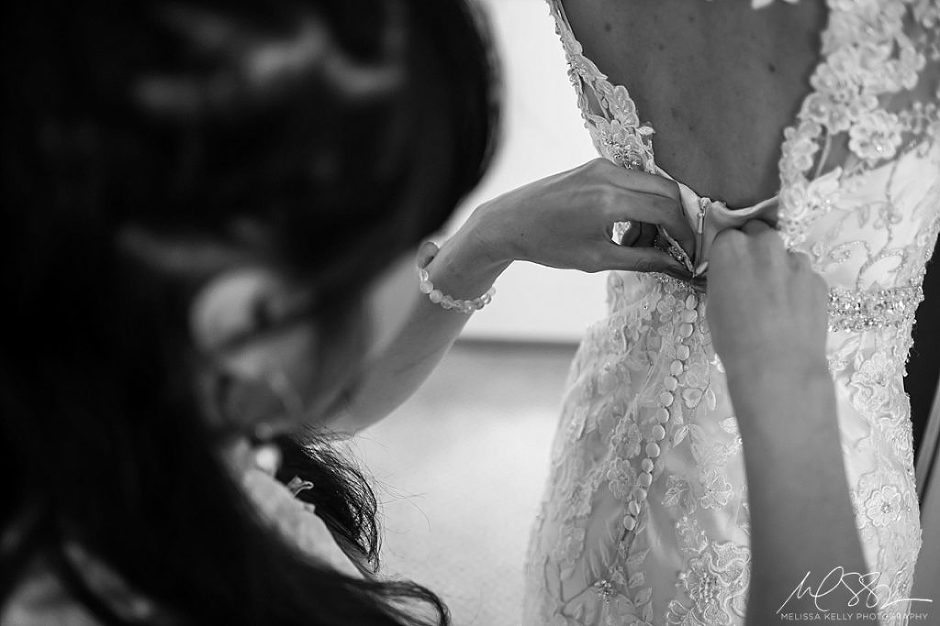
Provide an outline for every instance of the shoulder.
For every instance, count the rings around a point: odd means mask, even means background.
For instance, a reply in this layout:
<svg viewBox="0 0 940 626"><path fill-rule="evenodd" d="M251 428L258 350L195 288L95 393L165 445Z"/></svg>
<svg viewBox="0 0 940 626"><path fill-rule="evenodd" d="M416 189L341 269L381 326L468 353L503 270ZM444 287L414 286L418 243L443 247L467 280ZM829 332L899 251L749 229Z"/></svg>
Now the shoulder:
<svg viewBox="0 0 940 626"><path fill-rule="evenodd" d="M249 469L242 475L242 483L245 490L267 522L281 533L285 540L294 545L306 555L315 559L350 577L361 578L362 574L341 548L323 520L316 514L314 506L298 499L290 487L282 484L269 474L257 469Z"/></svg>

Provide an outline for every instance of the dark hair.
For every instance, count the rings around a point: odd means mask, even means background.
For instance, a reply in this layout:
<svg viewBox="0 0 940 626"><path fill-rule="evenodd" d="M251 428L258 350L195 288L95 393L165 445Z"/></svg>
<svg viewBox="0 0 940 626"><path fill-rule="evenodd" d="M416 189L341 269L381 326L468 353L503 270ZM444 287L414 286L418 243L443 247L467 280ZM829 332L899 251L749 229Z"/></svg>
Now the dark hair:
<svg viewBox="0 0 940 626"><path fill-rule="evenodd" d="M370 276L442 224L487 166L495 124L493 66L475 15L462 0L407 2L387 0L181 0L171 3L93 1L64 3L12 2L4 7L2 281L7 320L0 331L0 470L6 478L5 506L0 509L0 607L38 559L103 623L131 623L91 586L67 552L76 544L155 605L170 623L281 624L387 624L447 622L446 610L434 594L418 585L353 579L306 559L261 521L216 455L192 385L196 357L186 315L195 289L217 268L207 248L250 249L314 285L320 301L333 303L318 312L317 322L328 328L345 329ZM319 439L311 446L284 439L285 473L311 479L317 487L307 494L343 545L377 567L376 501L364 479ZM181 267L154 266L121 241L129 229L140 229L180 244ZM265 45L297 43L302 54L276 67L246 65L246 60L265 61ZM245 224L264 236L245 238Z"/></svg>

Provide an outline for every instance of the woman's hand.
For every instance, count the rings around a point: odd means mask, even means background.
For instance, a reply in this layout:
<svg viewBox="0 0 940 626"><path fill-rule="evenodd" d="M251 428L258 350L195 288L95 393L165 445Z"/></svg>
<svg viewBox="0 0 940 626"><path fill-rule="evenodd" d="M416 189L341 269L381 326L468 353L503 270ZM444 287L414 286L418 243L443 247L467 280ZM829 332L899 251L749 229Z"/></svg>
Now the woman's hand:
<svg viewBox="0 0 940 626"><path fill-rule="evenodd" d="M763 222L751 221L741 230L727 230L719 234L714 243L710 259L707 316L714 347L729 373L729 385L745 390L762 388L763 383L779 386L781 377L828 374L825 353L827 330L827 288L823 279L813 271L805 254L789 254L778 234Z"/></svg>
<svg viewBox="0 0 940 626"><path fill-rule="evenodd" d="M515 260L529 261L556 268L575 269L591 272L614 269L644 271L660 271L687 278L686 268L663 251L652 247L659 226L690 253L695 239L681 208L677 184L667 179L621 168L607 161L596 160L579 167L514 190L479 207L453 237L440 248L429 242L420 247L417 256L418 266L426 269L436 289L456 299L473 299L485 293L504 270ZM417 301L393 338L365 366L354 390L344 396L344 408L331 419L332 429L352 434L391 413L425 380L455 340L470 316L435 305L415 286L411 297ZM614 243L611 239L613 224L626 221L633 222L623 239L627 246Z"/></svg>
<svg viewBox="0 0 940 626"><path fill-rule="evenodd" d="M522 260L556 268L595 272L607 270L657 271L688 279L684 266L662 250L652 247L658 226L662 226L688 253L694 248L694 236L681 208L677 184L668 179L619 167L604 159L596 159L572 170L548 177L512 191L481 206L455 236L456 243L472 245L494 264ZM610 240L613 223L633 222L620 245Z"/></svg>

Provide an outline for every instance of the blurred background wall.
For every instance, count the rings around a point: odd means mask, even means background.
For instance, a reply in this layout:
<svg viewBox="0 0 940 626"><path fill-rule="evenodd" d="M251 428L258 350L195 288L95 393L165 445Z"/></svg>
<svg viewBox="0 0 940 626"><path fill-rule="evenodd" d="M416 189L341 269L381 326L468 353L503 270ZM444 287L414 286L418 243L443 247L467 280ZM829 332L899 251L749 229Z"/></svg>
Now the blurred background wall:
<svg viewBox="0 0 940 626"><path fill-rule="evenodd" d="M440 242L458 227L479 204L526 183L572 168L597 157L580 115L574 91L567 78L564 55L544 0L482 0L490 15L504 70L504 102L502 135L498 152L487 177L457 213L447 231L436 238ZM605 310L605 275L589 275L578 272L553 270L527 263L516 263L498 280L496 297L482 315L475 315L464 332L464 339L480 340L555 342L575 342L580 338L586 325L601 318ZM407 293L415 288L413 264L410 259L403 262L385 287L385 291Z"/></svg>
<svg viewBox="0 0 940 626"><path fill-rule="evenodd" d="M605 309L605 276L553 270L519 262L498 279L495 301L472 319L458 343L421 390L396 413L355 439L355 453L372 472L383 511L385 537L383 571L427 584L442 595L452 609L455 626L515 626L521 622L522 572L529 529L536 513L548 468L548 456L569 363L585 327L603 317ZM486 0L503 62L505 95L502 142L490 173L455 218L448 231L454 231L478 204L526 183L576 166L596 157L567 77L563 52L544 0ZM388 332L405 312L397 308L417 289L413 259L405 259L386 277L376 295L378 326Z"/></svg>
<svg viewBox="0 0 940 626"><path fill-rule="evenodd" d="M480 203L528 182L572 168L597 156L581 118L574 91L568 80L563 52L544 0L486 0L504 66L505 105L502 144L490 173L456 218L457 225ZM604 276L554 270L521 262L510 268L497 283L498 296L484 315L474 316L464 336L473 338L554 341L577 341L586 326L604 314Z"/></svg>

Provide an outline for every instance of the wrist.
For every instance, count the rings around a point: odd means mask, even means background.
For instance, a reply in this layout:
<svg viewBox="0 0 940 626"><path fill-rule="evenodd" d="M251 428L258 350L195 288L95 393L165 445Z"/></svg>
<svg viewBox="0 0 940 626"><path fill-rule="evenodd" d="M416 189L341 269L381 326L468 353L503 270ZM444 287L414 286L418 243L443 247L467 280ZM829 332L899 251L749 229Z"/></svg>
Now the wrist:
<svg viewBox="0 0 940 626"><path fill-rule="evenodd" d="M788 367L778 365L746 373L728 372L728 382L732 403L735 409L743 438L767 442L777 442L782 439L806 440L807 432L836 434L838 430L836 415L836 402L833 382L825 360L819 362L805 361L795 361Z"/></svg>
<svg viewBox="0 0 940 626"><path fill-rule="evenodd" d="M479 297L487 291L510 263L493 258L484 243L473 235L473 232L462 229L444 244L426 269L435 286L443 292L455 298L468 299Z"/></svg>
<svg viewBox="0 0 940 626"><path fill-rule="evenodd" d="M477 207L455 236L455 239L460 238L462 245L476 258L482 262L504 267L521 258L520 252L514 244L512 238L513 231L511 213L504 201L504 197L500 196Z"/></svg>
<svg viewBox="0 0 940 626"><path fill-rule="evenodd" d="M792 351L749 350L744 358L722 358L729 381L734 380L739 382L740 386L766 390L787 388L793 389L805 384L811 384L819 380L832 381L825 355L820 349L817 353L796 346Z"/></svg>

